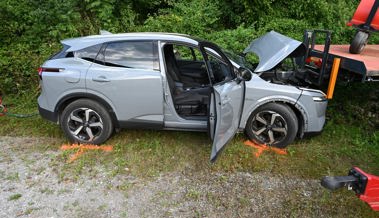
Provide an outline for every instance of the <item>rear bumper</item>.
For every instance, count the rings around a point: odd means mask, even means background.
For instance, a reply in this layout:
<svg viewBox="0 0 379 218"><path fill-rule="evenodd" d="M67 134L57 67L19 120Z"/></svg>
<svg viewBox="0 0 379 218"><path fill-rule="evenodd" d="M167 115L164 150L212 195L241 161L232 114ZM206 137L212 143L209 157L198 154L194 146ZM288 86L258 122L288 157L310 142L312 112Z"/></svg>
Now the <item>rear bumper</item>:
<svg viewBox="0 0 379 218"><path fill-rule="evenodd" d="M39 113L41 117L50 121L56 123L58 122L58 118L57 113L47 110L43 108L39 105L38 106Z"/></svg>

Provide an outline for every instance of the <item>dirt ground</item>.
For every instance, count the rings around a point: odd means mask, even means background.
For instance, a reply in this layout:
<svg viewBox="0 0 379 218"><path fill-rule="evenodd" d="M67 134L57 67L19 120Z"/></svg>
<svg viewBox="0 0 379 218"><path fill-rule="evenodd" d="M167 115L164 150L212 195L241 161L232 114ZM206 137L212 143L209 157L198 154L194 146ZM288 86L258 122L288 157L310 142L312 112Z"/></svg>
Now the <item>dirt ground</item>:
<svg viewBox="0 0 379 218"><path fill-rule="evenodd" d="M0 136L0 217L279 217L330 217L323 211L322 206L314 203L314 199L322 198L324 191L317 180L309 180L290 178L285 178L265 173L258 173L254 174L243 172L230 173L220 172L172 172L148 179L140 178L125 174L111 175L108 170L99 164L88 166L74 179L62 179L62 172L66 163L59 158L62 151L48 145L54 143L54 139L45 138L5 137Z"/></svg>

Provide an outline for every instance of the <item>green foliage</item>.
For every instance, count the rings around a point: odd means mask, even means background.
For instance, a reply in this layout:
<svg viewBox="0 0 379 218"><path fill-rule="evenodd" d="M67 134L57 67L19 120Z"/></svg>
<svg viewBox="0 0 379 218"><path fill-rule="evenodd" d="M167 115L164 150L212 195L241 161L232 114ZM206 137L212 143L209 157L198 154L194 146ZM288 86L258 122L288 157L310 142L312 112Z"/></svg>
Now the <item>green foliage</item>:
<svg viewBox="0 0 379 218"><path fill-rule="evenodd" d="M152 31L185 33L213 41L230 50L240 53L250 41L268 31L273 30L300 40L305 29L329 29L333 31L333 44L349 43L354 33L354 29L346 26L346 22L352 17L353 13L359 2L358 0L295 0L291 1L273 0L233 0L227 1L205 0L178 0L131 0L127 1L119 0L69 0L65 1L55 0L40 1L36 0L1 0L0 5L0 25L3 29L0 33L0 89L7 93L18 93L27 92L38 87L37 67L48 57L60 49L59 41L68 38L96 34L102 29L114 32ZM374 33L370 40L371 43L379 43L379 36Z"/></svg>
<svg viewBox="0 0 379 218"><path fill-rule="evenodd" d="M200 0L196 1L192 1L188 2L184 1L175 3L173 8L160 10L157 16L152 16L148 18L141 29L141 30L146 31L152 31L175 32L184 33L199 36L203 36L204 33L208 32L212 32L220 28L220 9L215 4L210 1L205 1Z"/></svg>
<svg viewBox="0 0 379 218"><path fill-rule="evenodd" d="M243 26L238 26L237 28L224 30L212 33L205 34L204 38L217 44L222 45L225 49L238 52L242 52L247 45L251 42L251 40L259 36L259 34L253 29L255 28L247 28Z"/></svg>
<svg viewBox="0 0 379 218"><path fill-rule="evenodd" d="M264 25L260 30L261 34L265 34L264 33L269 31L274 30L290 37L292 37L298 40L302 40L303 35L305 30L310 28L307 27L312 26L306 20L302 20L289 18L275 18L268 21Z"/></svg>
<svg viewBox="0 0 379 218"><path fill-rule="evenodd" d="M222 8L223 25L227 28L233 29L239 26L244 23L251 25L264 19L271 16L278 8L275 8L272 6L275 0L267 0L263 1L259 0L233 0L229 1L223 1L219 2L220 8ZM217 0L213 2L218 2Z"/></svg>

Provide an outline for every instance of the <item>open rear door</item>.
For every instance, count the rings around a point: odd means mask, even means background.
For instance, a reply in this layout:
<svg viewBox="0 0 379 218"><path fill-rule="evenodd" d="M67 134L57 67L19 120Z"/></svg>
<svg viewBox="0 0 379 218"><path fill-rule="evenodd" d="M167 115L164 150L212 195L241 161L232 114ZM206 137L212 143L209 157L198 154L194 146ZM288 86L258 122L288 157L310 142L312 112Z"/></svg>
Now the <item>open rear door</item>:
<svg viewBox="0 0 379 218"><path fill-rule="evenodd" d="M210 121L208 126L211 137L213 136L213 144L210 158L211 162L214 162L224 147L233 137L238 130L244 99L245 86L244 82L235 75L232 64L229 60L217 46L212 43L206 42L200 43L200 48L203 53L210 79L212 83L213 91L211 100L209 117Z"/></svg>

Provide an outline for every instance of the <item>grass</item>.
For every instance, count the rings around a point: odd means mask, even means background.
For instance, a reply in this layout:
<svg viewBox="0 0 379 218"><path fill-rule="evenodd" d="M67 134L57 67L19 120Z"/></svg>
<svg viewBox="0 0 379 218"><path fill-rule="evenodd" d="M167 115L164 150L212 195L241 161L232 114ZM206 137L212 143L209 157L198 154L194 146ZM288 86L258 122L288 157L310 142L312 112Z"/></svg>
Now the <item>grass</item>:
<svg viewBox="0 0 379 218"><path fill-rule="evenodd" d="M326 174L344 174L352 165L357 165L370 172L379 174L379 132L377 127L370 124L368 119L358 111L358 115L354 110L357 106L362 110L371 109L369 103L363 101L362 94L368 94L379 87L371 85L355 92L358 87L338 87L337 96L330 103L328 110L328 122L322 134L318 136L297 141L288 147L289 155L285 156L279 156L272 153L266 153L257 160L253 155L254 149L243 145L245 138L243 134L238 135L233 139L215 165L209 165L208 161L211 143L206 134L202 133L163 131L137 130L124 130L114 135L107 143L115 146L115 152L105 155L101 152L88 152L84 162L77 161L79 166L85 166L100 158L107 162L111 162L118 167L112 170L114 174L127 171L131 174L153 176L163 172L185 169L189 167L195 170L200 169L235 171L265 171L287 175L294 175L306 178L318 178ZM52 137L60 139L64 142L66 140L59 126L44 120L37 116L29 118L0 117L0 135L21 136L33 136ZM11 103L15 106L8 107L10 111L17 113L28 113L35 112L35 99L26 96L18 97L12 96L4 99L6 103ZM63 158L68 158L74 151L63 152Z"/></svg>
<svg viewBox="0 0 379 218"><path fill-rule="evenodd" d="M20 194L14 194L12 195L8 198L8 201L12 201L17 200L23 196Z"/></svg>
<svg viewBox="0 0 379 218"><path fill-rule="evenodd" d="M13 173L9 175L4 179L8 180L13 181L18 181L19 179L19 175L16 171L15 173Z"/></svg>
<svg viewBox="0 0 379 218"><path fill-rule="evenodd" d="M209 164L211 142L205 133L166 131L136 130L124 130L113 135L107 144L114 145L114 151L110 153L95 151L86 152L80 159L71 164L65 164L64 169L61 173L61 178L80 176L82 171L95 164L100 163L109 169L109 176L114 176L118 174L126 174L134 176L151 178L163 173L178 171L190 174L200 171L220 172L267 172L292 177L297 177L309 179L319 179L326 175L345 175L352 166L357 166L369 173L379 175L379 84L373 83L369 84L355 84L347 86L337 86L334 99L330 101L327 114L327 123L321 135L296 141L288 147L288 155L284 156L266 152L257 159L254 155L255 150L242 144L246 137L242 134L237 135L229 144L215 164ZM59 126L37 117L25 118L0 117L0 135L20 136L53 137L64 143L66 140ZM318 203L325 205L326 210L332 210L340 204L350 205L352 209L346 210L356 212L365 216L373 216L373 214L364 203L360 201L350 192L340 191L335 194L331 194L322 199L317 199ZM4 104L10 104L9 111L16 113L31 113L36 112L36 95L28 96L6 96ZM293 208L295 215L305 208L295 201L287 203ZM60 161L65 161L76 151L64 151L60 157ZM56 145L49 147L45 145L40 147L44 151L49 149L56 150ZM197 195L190 192L189 198Z"/></svg>

